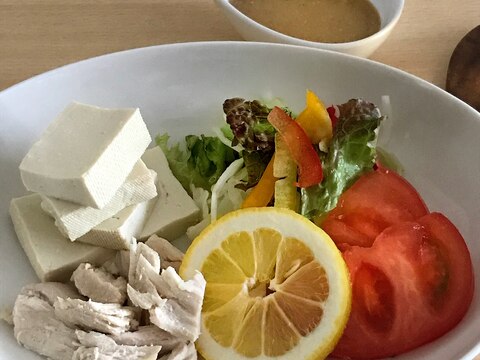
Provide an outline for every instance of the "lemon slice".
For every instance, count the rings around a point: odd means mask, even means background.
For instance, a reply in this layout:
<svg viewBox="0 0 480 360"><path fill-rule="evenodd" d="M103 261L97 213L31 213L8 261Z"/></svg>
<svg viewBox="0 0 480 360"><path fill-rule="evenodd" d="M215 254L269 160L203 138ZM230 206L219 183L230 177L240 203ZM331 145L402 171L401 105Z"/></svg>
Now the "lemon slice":
<svg viewBox="0 0 480 360"><path fill-rule="evenodd" d="M324 359L333 349L340 337L348 319L351 303L351 289L348 270L339 251L326 233L305 218L290 210L269 207L243 209L228 214L206 228L194 241L187 251L180 269L181 277L190 278L197 269L202 272L207 282L202 312L202 324L201 335L197 342L197 349L207 360L266 359Z"/></svg>

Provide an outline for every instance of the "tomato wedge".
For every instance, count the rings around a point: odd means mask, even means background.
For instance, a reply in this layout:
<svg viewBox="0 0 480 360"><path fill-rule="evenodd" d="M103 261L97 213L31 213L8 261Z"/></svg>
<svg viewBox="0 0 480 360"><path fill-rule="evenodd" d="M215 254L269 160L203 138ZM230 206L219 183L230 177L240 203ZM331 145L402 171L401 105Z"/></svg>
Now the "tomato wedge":
<svg viewBox="0 0 480 360"><path fill-rule="evenodd" d="M471 258L464 240L453 224L444 216L438 213L431 213L415 221L406 222L388 228L379 235L370 248L352 246L342 254L350 270L352 285L352 311L345 331L333 353L337 357L353 359L372 359L393 356L409 350L436 339L451 329L463 318L472 300L474 287Z"/></svg>
<svg viewBox="0 0 480 360"><path fill-rule="evenodd" d="M319 157L312 145L309 138L305 132L296 121L295 121L281 109L275 106L270 112L267 118L270 123L275 127L286 144L292 157L296 163L299 169L299 173L297 186L304 188L318 184L322 181L323 175L322 165Z"/></svg>
<svg viewBox="0 0 480 360"><path fill-rule="evenodd" d="M344 249L346 245L352 245L370 247L375 239L383 230L392 225L407 221L415 220L428 213L428 209L424 202L412 185L393 171L380 168L360 177L339 199L337 207L331 211L321 225L339 247Z"/></svg>

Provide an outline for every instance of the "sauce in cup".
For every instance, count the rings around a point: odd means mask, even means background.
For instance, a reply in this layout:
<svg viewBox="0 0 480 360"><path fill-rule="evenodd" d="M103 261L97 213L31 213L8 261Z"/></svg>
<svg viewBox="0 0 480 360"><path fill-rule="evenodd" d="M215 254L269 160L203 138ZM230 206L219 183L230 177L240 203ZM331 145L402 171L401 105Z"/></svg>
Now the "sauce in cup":
<svg viewBox="0 0 480 360"><path fill-rule="evenodd" d="M316 42L335 43L349 42L359 40L369 36L380 30L381 20L378 11L369 0L230 0L231 4L251 19L271 29L293 37Z"/></svg>

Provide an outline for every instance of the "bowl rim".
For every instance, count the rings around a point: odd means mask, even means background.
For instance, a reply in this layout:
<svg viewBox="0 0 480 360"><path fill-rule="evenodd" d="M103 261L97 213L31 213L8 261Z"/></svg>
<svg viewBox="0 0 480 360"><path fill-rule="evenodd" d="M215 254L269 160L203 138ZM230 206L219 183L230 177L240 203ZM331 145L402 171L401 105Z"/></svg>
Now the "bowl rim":
<svg viewBox="0 0 480 360"><path fill-rule="evenodd" d="M365 43L381 39L391 31L400 18L404 8L405 0L398 0L398 5L395 9L394 15L389 22L384 25L380 30L369 36L358 40L346 42L334 43L311 41L288 35L270 28L254 20L246 15L231 4L230 0L214 0L215 3L246 24L260 32L290 43L291 44L313 47L317 47L320 45L324 48L331 50L338 50L347 47L355 47L363 45ZM377 10L380 13L377 7L372 2L372 4Z"/></svg>
<svg viewBox="0 0 480 360"><path fill-rule="evenodd" d="M430 87L435 91L440 91L450 98L455 103L460 103L471 111L472 115L480 121L480 113L470 105L466 103L439 86L428 81L418 76L396 67L378 61L328 49L305 45L281 43L274 43L265 41L254 42L235 40L219 40L217 41L191 41L153 45L128 49L101 54L62 65L29 77L14 84L4 89L0 89L0 101L18 88L25 86L34 81L42 81L45 79L58 74L58 70L73 67L79 65L87 65L103 58L109 58L120 57L126 55L133 55L142 52L148 52L157 49L173 50L177 48L200 47L208 46L269 47L290 48L308 52L326 53L330 56L350 58L350 61L366 63L373 63L384 71L394 72L399 76L409 78L425 87ZM216 1L226 1L224 0L213 0Z"/></svg>

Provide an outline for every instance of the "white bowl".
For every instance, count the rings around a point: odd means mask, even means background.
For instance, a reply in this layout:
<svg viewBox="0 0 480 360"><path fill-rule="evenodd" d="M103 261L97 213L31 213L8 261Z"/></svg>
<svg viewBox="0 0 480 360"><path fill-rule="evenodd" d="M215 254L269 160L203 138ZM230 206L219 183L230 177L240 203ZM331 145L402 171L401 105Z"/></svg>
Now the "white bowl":
<svg viewBox="0 0 480 360"><path fill-rule="evenodd" d="M404 4L404 0L371 0L372 4L376 7L380 15L381 21L381 27L379 31L372 35L363 39L351 42L339 43L325 43L309 41L289 36L271 29L253 20L244 14L232 5L229 0L213 0L224 13L235 28L244 39L252 41L282 43L296 45L313 47L328 50L336 51L361 57L369 57L388 37L397 23L403 10Z"/></svg>
<svg viewBox="0 0 480 360"><path fill-rule="evenodd" d="M166 130L175 138L209 131L223 122L222 104L225 98L240 96L250 99L279 97L297 113L304 107L306 88L314 91L328 104L338 104L354 97L362 97L380 105L382 95L389 94L391 103L390 122L390 136L383 136L383 148L396 155L405 170L405 176L423 196L430 209L444 212L461 231L470 250L474 267L476 288L480 290L480 220L480 166L478 154L480 134L480 113L444 91L424 81L400 71L368 60L316 49L284 45L240 42L215 42L166 45L128 51L87 60L49 72L14 86L0 93L0 309L12 304L22 285L38 281L16 238L8 213L10 198L26 194L17 169L22 158L50 121L72 100L109 107L139 106L152 136ZM480 297L478 291L466 316L455 329L432 343L394 358L398 360L445 360L472 359L480 350ZM0 359L39 359L35 355L20 347L15 341L11 327L0 321Z"/></svg>

